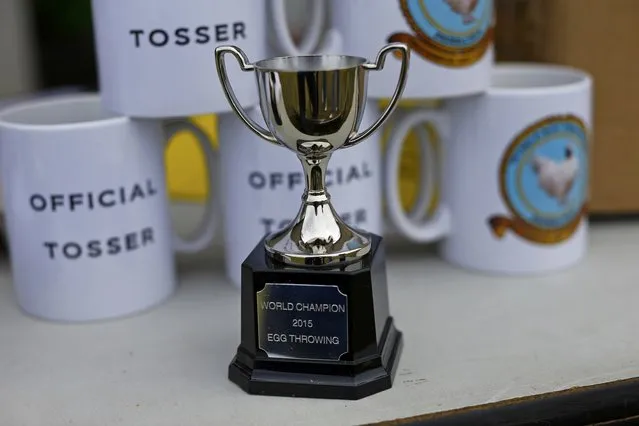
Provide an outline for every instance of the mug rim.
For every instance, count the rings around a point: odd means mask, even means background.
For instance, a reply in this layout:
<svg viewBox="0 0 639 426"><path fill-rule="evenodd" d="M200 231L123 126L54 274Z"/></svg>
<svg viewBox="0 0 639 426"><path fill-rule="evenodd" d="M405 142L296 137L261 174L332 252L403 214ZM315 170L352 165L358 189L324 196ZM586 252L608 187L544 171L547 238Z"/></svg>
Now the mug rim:
<svg viewBox="0 0 639 426"><path fill-rule="evenodd" d="M124 124L130 122L130 117L106 110L102 102L102 97L100 93L92 92L85 92L65 95L53 96L42 99L36 99L18 103L2 109L0 109L0 128L4 128L25 131L43 131L76 130L112 125ZM98 104L104 116L90 120L84 120L70 121L58 123L33 123L16 120L11 120L11 116L42 108L61 107L71 104L87 104L85 103Z"/></svg>
<svg viewBox="0 0 639 426"><path fill-rule="evenodd" d="M593 78L589 73L581 69L565 65L538 63L514 62L500 62L495 64L491 76L491 82L487 93L493 96L506 96L521 95L519 96L557 94L577 91L590 88ZM550 81L546 84L498 85L495 80L504 77L524 78L531 77L540 80L546 79Z"/></svg>
<svg viewBox="0 0 639 426"><path fill-rule="evenodd" d="M278 56L260 60L254 63L255 68L260 71L273 72L315 72L336 71L357 68L368 62L365 58L357 56L334 54L306 54L304 55L292 55ZM325 61L337 63L332 67L310 66L297 69L292 66L277 66L276 64L281 63L285 64L294 61L300 61L315 62L320 58L324 58Z"/></svg>

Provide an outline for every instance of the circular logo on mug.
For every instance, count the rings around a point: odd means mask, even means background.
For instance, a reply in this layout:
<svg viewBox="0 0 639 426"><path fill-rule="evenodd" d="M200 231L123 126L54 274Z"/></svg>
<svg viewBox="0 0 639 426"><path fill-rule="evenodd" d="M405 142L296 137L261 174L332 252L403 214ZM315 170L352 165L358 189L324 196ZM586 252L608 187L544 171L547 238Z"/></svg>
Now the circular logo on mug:
<svg viewBox="0 0 639 426"><path fill-rule="evenodd" d="M488 221L490 227L497 238L503 238L508 230L529 241L542 244L552 244L564 241L571 237L576 230L583 216L587 213L588 167L588 137L586 127L578 117L571 115L549 117L531 125L520 133L512 142L506 150L501 161L499 176L501 195L511 213L510 217L498 215L491 216Z"/></svg>
<svg viewBox="0 0 639 426"><path fill-rule="evenodd" d="M453 67L469 66L481 59L492 42L493 12L493 0L400 0L400 4L404 17L415 34L401 33L392 34L388 39L389 42L403 42L408 44L413 51L425 59L441 65Z"/></svg>

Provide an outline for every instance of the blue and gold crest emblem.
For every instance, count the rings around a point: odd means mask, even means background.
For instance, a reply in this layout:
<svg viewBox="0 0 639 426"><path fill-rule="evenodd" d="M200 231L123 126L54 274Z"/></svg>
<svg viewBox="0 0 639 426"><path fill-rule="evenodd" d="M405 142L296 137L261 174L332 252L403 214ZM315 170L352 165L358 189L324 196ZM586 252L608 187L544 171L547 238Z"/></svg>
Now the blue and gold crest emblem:
<svg viewBox="0 0 639 426"><path fill-rule="evenodd" d="M499 172L500 191L502 198L510 211L512 216L494 215L488 219L488 224L496 238L503 238L508 230L529 241L541 244L555 244L566 240L573 235L582 219L587 213L588 171L588 133L584 124L579 118L573 115L560 115L548 117L526 128L515 138L503 155Z"/></svg>
<svg viewBox="0 0 639 426"><path fill-rule="evenodd" d="M395 33L388 38L388 42L403 42L409 45L413 51L427 60L444 66L455 67L471 66L482 58L493 41L493 0L400 0L400 4L404 17L415 34L403 33Z"/></svg>

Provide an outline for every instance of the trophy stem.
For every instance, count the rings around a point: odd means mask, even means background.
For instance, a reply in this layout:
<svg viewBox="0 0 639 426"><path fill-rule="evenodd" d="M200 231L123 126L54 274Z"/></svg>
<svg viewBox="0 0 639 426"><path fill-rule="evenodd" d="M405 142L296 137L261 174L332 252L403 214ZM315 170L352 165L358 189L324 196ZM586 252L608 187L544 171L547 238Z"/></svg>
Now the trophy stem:
<svg viewBox="0 0 639 426"><path fill-rule="evenodd" d="M308 265L330 265L342 263L348 263L359 260L370 251L370 238L366 235L355 230L342 221L331 205L330 198L325 185L327 170L327 165L331 154L311 157L299 156L305 175L305 190L302 197L302 205L295 219L285 228L267 237L265 241L265 246L268 253L276 260L287 264L299 266Z"/></svg>
<svg viewBox="0 0 639 426"><path fill-rule="evenodd" d="M300 156L299 158L302 164L305 178L305 190L302 198L305 203L327 202L330 200L330 196L326 190L326 177L328 161L330 159L330 155L320 158L313 158L311 159Z"/></svg>

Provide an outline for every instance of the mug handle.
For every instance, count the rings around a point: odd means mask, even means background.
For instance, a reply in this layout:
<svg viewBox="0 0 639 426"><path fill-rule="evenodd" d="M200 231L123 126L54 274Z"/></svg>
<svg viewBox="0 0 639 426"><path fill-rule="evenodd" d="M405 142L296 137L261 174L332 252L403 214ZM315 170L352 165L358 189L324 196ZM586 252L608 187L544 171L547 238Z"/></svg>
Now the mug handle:
<svg viewBox="0 0 639 426"><path fill-rule="evenodd" d="M418 192L417 199L408 213L408 217L412 220L423 220L434 213L434 209L439 205L439 200L436 200L438 187L441 185L440 172L441 168L438 159L438 153L435 147L439 145L438 129L429 122L413 128L420 146L420 149L423 154L418 158L421 163L420 170L421 169L419 187L423 189ZM436 133L434 136L430 132Z"/></svg>
<svg viewBox="0 0 639 426"><path fill-rule="evenodd" d="M218 76L225 95L233 110L239 117L246 126L258 136L276 145L282 145L269 131L261 126L248 115L239 102L233 91L226 69L224 55L228 53L232 54L238 62L242 71L246 72L255 71L255 66L250 63L245 53L237 47L233 46L220 46L215 49L215 57Z"/></svg>
<svg viewBox="0 0 639 426"><path fill-rule="evenodd" d="M273 24L275 39L278 48L286 55L292 55L296 56L309 54L318 49L322 35L325 20L327 4L326 0L311 0L312 8L310 11L311 21L305 31L299 46L295 44L291 36L286 14L286 0L269 0L270 12Z"/></svg>
<svg viewBox="0 0 639 426"><path fill-rule="evenodd" d="M417 207L407 214L404 210L400 199L399 182L399 174L402 148L409 132L421 124L427 123L433 125L440 133L449 128L449 119L445 112L420 110L410 113L398 120L393 129L387 142L384 173L383 179L388 211L391 221L404 236L415 242L431 242L439 239L449 234L451 227L450 209L440 201L432 216L421 222L417 221L424 213L433 196L433 189L436 183L430 182L431 179L437 180L434 176L433 169L442 169L433 165L440 163L440 159L436 157L432 143L427 132L418 134L421 151L421 168L422 172L421 183L422 192L417 202ZM442 147L446 146L446 141L443 142Z"/></svg>
<svg viewBox="0 0 639 426"><path fill-rule="evenodd" d="M193 253L201 251L207 248L212 242L215 236L219 222L219 213L217 207L217 203L213 196L211 188L209 190L205 202L205 212L192 237L188 238L184 238L180 236L174 230L173 239L173 245L175 251L183 253ZM216 178L214 167L215 157L215 153L208 137L197 125L185 119L167 120L163 124L165 135L165 149L169 146L173 137L178 133L182 131L187 131L194 135L203 152L206 165L207 177L210 187Z"/></svg>
<svg viewBox="0 0 639 426"><path fill-rule="evenodd" d="M398 43L391 43L385 46L380 50L374 63L366 63L361 66L367 70L378 71L383 69L385 61L387 55L393 51L397 51L401 56L401 67L398 82L394 92L386 108L377 120L369 128L349 139L341 148L346 148L354 146L364 140L377 130L387 119L394 110L403 93L407 79L407 75L410 59L410 50L406 44L397 42Z"/></svg>

